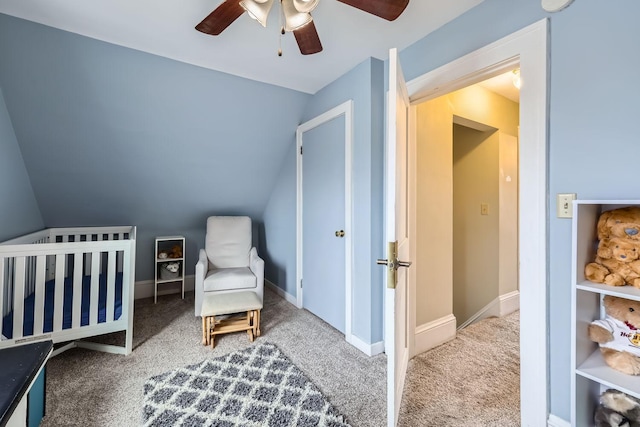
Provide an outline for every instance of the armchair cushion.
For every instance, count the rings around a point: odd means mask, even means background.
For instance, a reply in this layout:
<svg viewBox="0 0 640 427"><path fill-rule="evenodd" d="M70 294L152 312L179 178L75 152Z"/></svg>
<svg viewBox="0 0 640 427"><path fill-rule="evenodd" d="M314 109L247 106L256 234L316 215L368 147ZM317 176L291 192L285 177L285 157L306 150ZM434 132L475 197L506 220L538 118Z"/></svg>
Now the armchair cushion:
<svg viewBox="0 0 640 427"><path fill-rule="evenodd" d="M212 269L208 272L204 280L203 288L205 292L241 289L245 289L256 288L257 282L256 277L248 267L237 267L233 268Z"/></svg>
<svg viewBox="0 0 640 427"><path fill-rule="evenodd" d="M249 266L249 256L252 245L252 241L251 218L244 216L240 217L218 216L212 216L207 219L207 228L205 244L205 249L209 262L213 268L222 268L245 267Z"/></svg>

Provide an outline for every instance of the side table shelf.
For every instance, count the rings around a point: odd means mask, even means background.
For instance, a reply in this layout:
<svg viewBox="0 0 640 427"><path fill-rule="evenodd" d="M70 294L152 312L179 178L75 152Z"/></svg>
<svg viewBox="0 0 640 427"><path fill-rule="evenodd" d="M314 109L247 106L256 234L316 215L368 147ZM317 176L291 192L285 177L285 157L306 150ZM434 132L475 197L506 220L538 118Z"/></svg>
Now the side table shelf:
<svg viewBox="0 0 640 427"><path fill-rule="evenodd" d="M155 270L154 293L154 303L157 303L158 289L158 285L173 283L180 283L181 287L182 298L184 299L184 293L185 241L184 236L161 236L155 238Z"/></svg>

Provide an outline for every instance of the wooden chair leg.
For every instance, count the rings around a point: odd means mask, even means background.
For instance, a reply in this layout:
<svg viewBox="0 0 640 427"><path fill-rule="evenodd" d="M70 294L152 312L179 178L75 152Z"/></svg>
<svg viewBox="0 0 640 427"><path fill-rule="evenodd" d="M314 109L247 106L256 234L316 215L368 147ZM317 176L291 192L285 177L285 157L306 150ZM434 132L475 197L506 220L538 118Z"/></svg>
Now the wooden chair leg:
<svg viewBox="0 0 640 427"><path fill-rule="evenodd" d="M207 329L207 318L206 316L202 316L202 335L203 333L202 341L203 345L207 346L207 334L208 336Z"/></svg>
<svg viewBox="0 0 640 427"><path fill-rule="evenodd" d="M260 325L261 314L261 310L256 310L256 326L255 324L256 330L256 336L258 336L258 338L261 334Z"/></svg>

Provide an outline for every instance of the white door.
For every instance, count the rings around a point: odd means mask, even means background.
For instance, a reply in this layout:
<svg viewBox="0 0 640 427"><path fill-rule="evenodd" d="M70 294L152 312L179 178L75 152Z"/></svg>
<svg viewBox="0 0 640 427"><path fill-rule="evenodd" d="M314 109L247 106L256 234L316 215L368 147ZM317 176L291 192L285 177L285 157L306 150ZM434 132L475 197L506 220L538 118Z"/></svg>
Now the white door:
<svg viewBox="0 0 640 427"><path fill-rule="evenodd" d="M302 216L303 252L303 307L345 334L345 167L345 115L340 115L305 132L303 139Z"/></svg>
<svg viewBox="0 0 640 427"><path fill-rule="evenodd" d="M385 351L387 355L387 418L389 427L394 427L397 423L408 360L407 311L407 300L409 281L408 267L410 263L409 216L408 204L409 164L408 122L409 102L405 81L400 66L396 49L391 49L389 64L389 86L387 112L387 123L385 184L386 242L397 242L395 255L388 244L385 304ZM392 283L395 275L395 290Z"/></svg>

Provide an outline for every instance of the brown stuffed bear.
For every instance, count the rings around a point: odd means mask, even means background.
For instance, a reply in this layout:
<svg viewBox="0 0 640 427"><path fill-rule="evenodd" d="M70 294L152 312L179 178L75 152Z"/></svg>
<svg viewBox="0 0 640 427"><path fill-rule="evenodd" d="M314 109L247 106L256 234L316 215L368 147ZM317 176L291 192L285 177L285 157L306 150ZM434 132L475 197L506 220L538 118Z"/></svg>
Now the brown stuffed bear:
<svg viewBox="0 0 640 427"><path fill-rule="evenodd" d="M611 368L630 375L640 375L640 331L636 328L640 328L640 302L608 295L602 300L606 313L606 319L592 321L588 328L589 338L600 345L601 352L605 361Z"/></svg>
<svg viewBox="0 0 640 427"><path fill-rule="evenodd" d="M603 283L613 286L618 286L631 285L640 289L640 242L632 241L621 238L606 238L600 240L595 261L586 265L585 270L585 277L592 282Z"/></svg>
<svg viewBox="0 0 640 427"><path fill-rule="evenodd" d="M604 212L600 215L597 226L598 236L600 240L611 237L617 237L624 238L636 241L640 241L640 207L636 206L632 206Z"/></svg>
<svg viewBox="0 0 640 427"><path fill-rule="evenodd" d="M182 249L180 245L174 245L168 255L169 258L182 258Z"/></svg>

